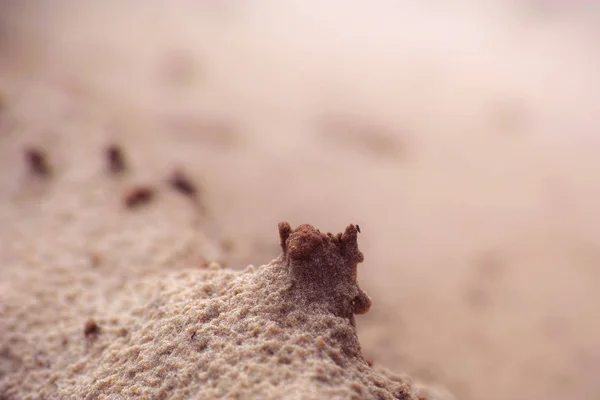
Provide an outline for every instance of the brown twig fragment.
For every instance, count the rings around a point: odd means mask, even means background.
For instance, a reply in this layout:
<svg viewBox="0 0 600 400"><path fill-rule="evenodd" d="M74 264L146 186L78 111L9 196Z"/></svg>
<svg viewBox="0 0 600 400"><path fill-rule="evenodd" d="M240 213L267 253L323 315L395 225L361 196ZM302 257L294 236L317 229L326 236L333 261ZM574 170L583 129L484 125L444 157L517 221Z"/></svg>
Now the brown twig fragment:
<svg viewBox="0 0 600 400"><path fill-rule="evenodd" d="M150 187L141 186L136 188L131 189L124 197L124 203L127 208L134 208L144 204L148 203L153 199L154 195L154 189Z"/></svg>

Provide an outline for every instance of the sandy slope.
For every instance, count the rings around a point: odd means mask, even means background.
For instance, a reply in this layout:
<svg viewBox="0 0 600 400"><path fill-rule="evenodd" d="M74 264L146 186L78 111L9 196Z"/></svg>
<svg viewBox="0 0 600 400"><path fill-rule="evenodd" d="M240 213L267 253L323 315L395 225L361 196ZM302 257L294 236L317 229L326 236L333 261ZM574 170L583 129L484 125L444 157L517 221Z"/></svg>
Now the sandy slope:
<svg viewBox="0 0 600 400"><path fill-rule="evenodd" d="M214 263L204 267L192 264L168 263L172 271L156 271L151 275L124 279L119 290L111 292L108 280L94 280L89 271L100 269L106 255L124 253L111 250L96 254L93 265L78 265L67 260L44 272L40 263L16 264L45 279L58 301L38 289L23 289L22 293L5 293L0 321L2 356L0 360L0 397L4 399L38 398L49 399L83 398L200 399L226 398L237 399L313 399L330 398L351 399L446 400L453 397L435 395L432 391L413 385L411 381L388 373L379 373L363 358L355 327L355 314L364 314L372 306L369 297L357 284L356 265L364 260L358 248L358 228L351 224L340 235L324 234L307 224L293 230L288 223L280 223L279 230L282 254L272 262L259 267L249 266L242 272L223 268ZM68 278L70 285L55 281L50 284L51 277ZM150 264L157 264L159 252L149 251L155 255ZM30 301L33 295L43 303ZM73 252L62 248L61 255ZM61 246L53 246L57 255Z"/></svg>
<svg viewBox="0 0 600 400"><path fill-rule="evenodd" d="M4 32L1 89L9 109L3 113L0 157L2 261L6 266L30 246L49 246L48 237L62 246L75 246L71 238L116 231L122 222L106 203L117 210L124 183L100 183L101 146L118 137L135 168L129 182L163 183L173 168L183 166L203 187L204 217L174 194L160 194L161 206L135 216L138 235L129 234L126 244L131 270L107 271L93 277L118 290L119 275L144 274L144 246L173 241L164 258L199 253L197 233L188 222L205 223L210 234L225 240L224 262L236 267L267 262L278 253L271 229L281 219L296 224L308 222L331 231L352 221L361 225L365 263L359 278L375 302L371 311L357 322L365 354L377 364L441 382L463 399L563 398L586 399L597 397L600 360L597 282L600 277L597 159L599 86L598 14L583 3L541 13L511 5L411 6L381 1L367 8L335 2L272 4L268 2L181 2L169 8L157 1L144 5L97 6L50 2L33 7L4 6ZM42 143L56 164L58 181L51 190L24 177L20 150L24 143ZM24 271L2 268L3 293L33 290L52 297L53 290ZM72 205L64 201L71 186L85 187L85 217L71 218ZM70 221L68 233L52 235L59 228L38 204ZM182 229L190 240L175 239ZM112 248L113 243L100 240L98 246Z"/></svg>

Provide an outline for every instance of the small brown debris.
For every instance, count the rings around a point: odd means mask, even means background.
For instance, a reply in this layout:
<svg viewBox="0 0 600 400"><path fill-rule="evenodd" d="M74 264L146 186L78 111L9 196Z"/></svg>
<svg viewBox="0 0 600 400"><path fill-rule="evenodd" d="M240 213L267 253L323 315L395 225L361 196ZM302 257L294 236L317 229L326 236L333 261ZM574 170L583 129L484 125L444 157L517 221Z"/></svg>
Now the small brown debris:
<svg viewBox="0 0 600 400"><path fill-rule="evenodd" d="M90 263L92 267L97 267L102 263L102 259L101 256L97 253L93 252L91 253L90 254Z"/></svg>
<svg viewBox="0 0 600 400"><path fill-rule="evenodd" d="M360 228L358 224L355 225L358 232L358 233L362 233L361 232Z"/></svg>
<svg viewBox="0 0 600 400"><path fill-rule="evenodd" d="M125 336L129 333L127 329L125 328L121 328L118 333L119 335L119 336L123 337Z"/></svg>
<svg viewBox="0 0 600 400"><path fill-rule="evenodd" d="M191 336L191 339L192 341L195 337L197 333L197 331L194 331Z"/></svg>
<svg viewBox="0 0 600 400"><path fill-rule="evenodd" d="M154 196L154 189L150 187L140 186L132 189L125 195L124 199L124 203L127 208L133 208L150 202Z"/></svg>
<svg viewBox="0 0 600 400"><path fill-rule="evenodd" d="M25 150L25 158L31 172L32 173L39 176L48 177L51 173L51 169L48 163L46 155L41 149L30 147Z"/></svg>
<svg viewBox="0 0 600 400"><path fill-rule="evenodd" d="M176 190L187 196L194 198L197 196L198 189L194 183L184 174L180 171L176 171L172 176L169 181L170 185Z"/></svg>
<svg viewBox="0 0 600 400"><path fill-rule="evenodd" d="M366 360L366 362L370 368L371 367L373 366L373 361L371 360Z"/></svg>
<svg viewBox="0 0 600 400"><path fill-rule="evenodd" d="M114 144L107 147L106 151L106 155L108 166L110 172L116 174L123 172L127 167L123 153L120 147Z"/></svg>
<svg viewBox="0 0 600 400"><path fill-rule="evenodd" d="M84 335L87 337L98 334L100 329L96 322L91 319L86 321L84 328Z"/></svg>

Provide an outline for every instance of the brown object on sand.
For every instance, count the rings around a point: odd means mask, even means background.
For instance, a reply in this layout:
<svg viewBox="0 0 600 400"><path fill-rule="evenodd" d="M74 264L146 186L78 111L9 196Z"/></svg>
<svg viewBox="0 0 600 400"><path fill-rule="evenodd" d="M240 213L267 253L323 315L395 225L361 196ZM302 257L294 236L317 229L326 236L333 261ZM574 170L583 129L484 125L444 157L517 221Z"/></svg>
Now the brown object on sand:
<svg viewBox="0 0 600 400"><path fill-rule="evenodd" d="M169 180L170 185L176 190L187 196L194 198L197 196L198 189L194 183L192 183L190 179L180 171L176 171Z"/></svg>
<svg viewBox="0 0 600 400"><path fill-rule="evenodd" d="M138 187L131 190L125 195L124 199L124 203L127 208L133 208L150 202L154 196L154 190L150 187L143 187Z"/></svg>
<svg viewBox="0 0 600 400"><path fill-rule="evenodd" d="M87 337L98 334L99 332L99 327L95 321L91 319L87 320L84 326L84 335Z"/></svg>
<svg viewBox="0 0 600 400"><path fill-rule="evenodd" d="M46 154L41 150L37 148L32 147L25 149L25 158L30 170L32 174L40 176L47 177L51 174L51 169L47 160Z"/></svg>
<svg viewBox="0 0 600 400"><path fill-rule="evenodd" d="M72 346L53 352L51 341L38 343L36 348L47 349L48 360L43 373L32 373L38 366L27 366L15 370L0 380L0 397L13 399L26 397L65 398L126 398L212 399L217 398L272 399L393 399L406 400L451 398L425 395L410 380L371 368L363 357L354 324L354 314L367 312L372 302L357 284L357 264L364 260L357 244L357 229L353 224L337 235L324 234L307 224L294 229L284 222L278 226L283 253L270 263L257 268L249 267L242 271L213 268L201 270L191 268L174 272L164 272L136 282L132 289L111 294L111 308L100 311L103 320L129 328L126 334L109 329L101 336L96 321L88 320L83 333L95 339L84 349ZM21 352L29 351L30 347L22 347ZM59 330L56 335L66 335Z"/></svg>
<svg viewBox="0 0 600 400"><path fill-rule="evenodd" d="M354 314L365 314L371 306L371 300L357 285L357 264L364 260L363 254L358 250L357 239L357 229L355 225L349 225L343 234L323 234L309 225L302 225L292 231L288 223L279 223L279 229L284 259L288 264L297 289L298 301L318 304L336 316L346 318L354 325Z"/></svg>
<svg viewBox="0 0 600 400"><path fill-rule="evenodd" d="M107 147L106 152L106 156L108 164L108 168L110 172L115 174L123 172L126 168L126 164L124 156L122 151L120 147L114 144Z"/></svg>

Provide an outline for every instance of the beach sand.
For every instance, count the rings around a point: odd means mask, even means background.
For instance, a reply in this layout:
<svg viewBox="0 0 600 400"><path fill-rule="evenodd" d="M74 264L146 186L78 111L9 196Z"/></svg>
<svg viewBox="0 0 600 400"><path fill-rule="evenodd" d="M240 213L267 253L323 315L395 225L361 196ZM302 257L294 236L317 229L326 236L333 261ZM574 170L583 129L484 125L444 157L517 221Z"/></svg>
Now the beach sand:
<svg viewBox="0 0 600 400"><path fill-rule="evenodd" d="M142 345L152 356L140 370L151 371L160 351L191 349L191 322L175 332L159 330L159 322L181 315L160 314L162 307L199 307L204 279L239 279L248 265L265 266L282 253L275 227L283 220L296 227L307 222L324 232L337 232L351 223L360 225L359 246L366 260L358 268L358 281L373 302L368 313L355 317L362 358L371 362L390 392L396 373L445 387L458 399L593 399L600 395L599 299L595 285L600 280L598 147L599 66L598 13L583 2L540 9L542 3L485 2L479 5L459 1L453 9L434 4L414 6L384 2L347 6L340 2L298 3L178 2L168 7L162 2L104 4L46 1L33 6L7 0L0 13L0 388L9 399L36 392L40 381L48 394L111 389L112 385L97 388L118 360L133 360L120 352ZM368 388L372 372L354 360L339 382L352 378ZM126 168L116 173L107 163L106 148L114 143L122 149ZM24 152L35 147L46 155L47 168L33 167ZM178 170L199 188L196 194L172 185ZM235 272L205 271L213 260ZM293 384L308 391L310 378L302 374ZM138 189L151 189L145 200L131 200ZM155 348L152 337L174 338Z"/></svg>

